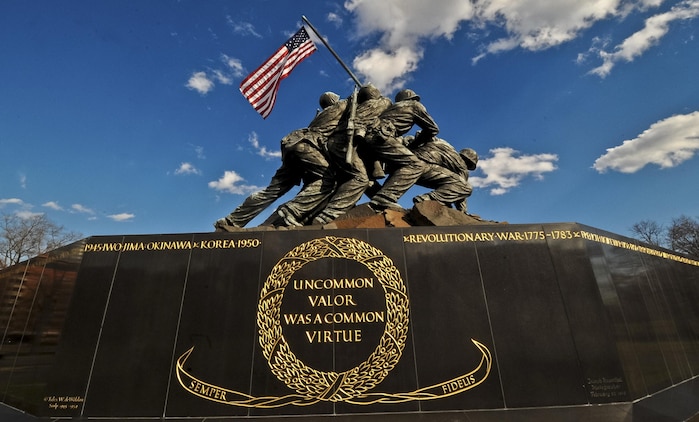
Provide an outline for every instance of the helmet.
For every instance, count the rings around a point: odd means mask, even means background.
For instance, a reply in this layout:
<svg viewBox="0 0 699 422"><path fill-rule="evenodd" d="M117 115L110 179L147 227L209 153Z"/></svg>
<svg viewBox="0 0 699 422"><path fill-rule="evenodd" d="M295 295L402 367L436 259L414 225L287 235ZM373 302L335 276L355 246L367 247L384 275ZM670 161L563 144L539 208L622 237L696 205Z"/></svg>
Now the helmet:
<svg viewBox="0 0 699 422"><path fill-rule="evenodd" d="M357 99L358 103L362 103L368 100L372 99L376 99L381 97L381 93L377 88L370 84L363 86L358 90Z"/></svg>
<svg viewBox="0 0 699 422"><path fill-rule="evenodd" d="M396 94L395 98L395 102L399 102L404 100L408 100L412 99L413 100L420 101L420 97L413 90L407 89L403 89Z"/></svg>
<svg viewBox="0 0 699 422"><path fill-rule="evenodd" d="M340 98L339 95L333 92L324 92L320 97L319 101L319 105L324 109L338 102Z"/></svg>
<svg viewBox="0 0 699 422"><path fill-rule="evenodd" d="M459 154L467 165L468 170L475 170L478 160L478 155L474 149L468 148L460 150Z"/></svg>

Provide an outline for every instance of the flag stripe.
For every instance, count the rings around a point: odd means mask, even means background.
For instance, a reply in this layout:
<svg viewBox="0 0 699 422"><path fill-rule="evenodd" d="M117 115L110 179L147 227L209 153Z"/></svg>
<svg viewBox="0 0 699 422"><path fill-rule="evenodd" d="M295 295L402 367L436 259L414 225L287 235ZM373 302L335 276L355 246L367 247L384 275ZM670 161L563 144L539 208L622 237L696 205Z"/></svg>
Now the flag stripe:
<svg viewBox="0 0 699 422"><path fill-rule="evenodd" d="M298 52L294 55L290 55L286 64L285 63L282 79L288 76L288 75L295 66L316 51L315 45L309 40L307 45L302 45L298 48Z"/></svg>
<svg viewBox="0 0 699 422"><path fill-rule="evenodd" d="M276 98L276 92L278 88L280 80L277 77L277 79L269 82L259 93L255 100L250 103L256 108L258 112L262 113L259 109L266 109L270 104L273 105Z"/></svg>
<svg viewBox="0 0 699 422"><path fill-rule="evenodd" d="M259 101L261 97L265 96L270 87L273 86L275 81L278 77L278 72L273 70L257 78L245 89L241 90L253 106Z"/></svg>
<svg viewBox="0 0 699 422"><path fill-rule="evenodd" d="M272 81L266 88L263 92L263 95L258 98L258 100L252 103L254 108L265 118L270 113L276 99L276 92L277 92L280 80L278 78L276 81Z"/></svg>
<svg viewBox="0 0 699 422"><path fill-rule="evenodd" d="M286 53L285 47L283 47L279 50L257 69L243 80L241 84L241 88L249 89L248 87L252 85L259 85L259 81L263 79L267 76L268 78L273 74L268 72L275 67L278 66L285 56L287 52Z"/></svg>
<svg viewBox="0 0 699 422"><path fill-rule="evenodd" d="M267 96L270 88L274 86L278 77L279 73L269 73L270 77L265 78L263 81L256 83L243 93L248 97L248 99L253 105L258 102L263 98Z"/></svg>
<svg viewBox="0 0 699 422"><path fill-rule="evenodd" d="M276 100L279 87L281 80L285 79L298 64L317 50L315 45L308 35L304 27L295 34L259 67L245 78L240 85L240 90L243 95L263 118L267 117L271 112Z"/></svg>

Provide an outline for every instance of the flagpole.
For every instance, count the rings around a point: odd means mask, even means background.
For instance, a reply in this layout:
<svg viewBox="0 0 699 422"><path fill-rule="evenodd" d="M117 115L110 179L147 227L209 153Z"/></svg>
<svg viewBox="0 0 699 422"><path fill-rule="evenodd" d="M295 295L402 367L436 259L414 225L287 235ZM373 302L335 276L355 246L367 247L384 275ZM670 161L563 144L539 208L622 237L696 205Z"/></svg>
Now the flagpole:
<svg viewBox="0 0 699 422"><path fill-rule="evenodd" d="M358 88L362 85L358 79L349 68L327 42L319 33L306 17L302 15L303 20L310 28L326 47L340 64L353 80Z"/></svg>

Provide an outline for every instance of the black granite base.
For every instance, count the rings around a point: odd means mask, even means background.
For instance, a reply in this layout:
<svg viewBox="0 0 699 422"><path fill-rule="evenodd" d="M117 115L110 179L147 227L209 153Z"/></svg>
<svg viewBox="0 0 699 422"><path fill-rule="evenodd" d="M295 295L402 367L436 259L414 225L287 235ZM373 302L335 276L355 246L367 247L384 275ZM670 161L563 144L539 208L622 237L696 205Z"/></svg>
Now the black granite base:
<svg viewBox="0 0 699 422"><path fill-rule="evenodd" d="M699 411L699 262L576 223L535 225L499 225L352 230L254 231L227 233L93 237L0 273L1 315L5 333L0 348L0 401L38 419L74 418L122 420L271 420L304 416L303 420L500 421L560 420L659 421L686 420Z"/></svg>

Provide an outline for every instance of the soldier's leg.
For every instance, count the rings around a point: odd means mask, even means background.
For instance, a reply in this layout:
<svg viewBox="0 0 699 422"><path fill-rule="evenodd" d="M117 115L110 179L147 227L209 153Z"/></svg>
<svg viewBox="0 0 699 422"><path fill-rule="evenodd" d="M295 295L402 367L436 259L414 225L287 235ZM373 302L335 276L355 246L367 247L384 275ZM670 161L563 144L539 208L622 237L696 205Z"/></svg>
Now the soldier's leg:
<svg viewBox="0 0 699 422"><path fill-rule="evenodd" d="M275 174L269 186L262 190L254 193L247 197L241 205L240 205L227 216L217 221L214 225L218 230L220 228L225 230L225 226L239 227L243 227L258 215L272 203L291 189L295 184L287 179Z"/></svg>
<svg viewBox="0 0 699 422"><path fill-rule="evenodd" d="M336 184L334 177L326 177L307 182L296 196L289 201L281 205L277 211L278 215L283 218L287 225L302 226L309 222L314 215L319 212L321 207L326 203L334 191Z"/></svg>
<svg viewBox="0 0 699 422"><path fill-rule="evenodd" d="M300 143L296 149L296 159L304 171L304 185L298 194L292 199L279 207L278 213L289 225L301 225L325 203L334 191L336 184L336 178L327 158L317 148L305 143Z"/></svg>
<svg viewBox="0 0 699 422"><path fill-rule="evenodd" d="M447 169L429 163L426 171L418 180L416 184L428 188L435 189L431 192L416 196L412 201L416 203L426 200L434 200L448 206L453 203L460 202L469 195L471 190L469 185L458 175Z"/></svg>
<svg viewBox="0 0 699 422"><path fill-rule="evenodd" d="M408 148L403 145L401 141L395 138L389 138L381 142L372 141L368 143L374 153L393 170L381 188L372 198L371 204L378 207L382 207L395 205L399 198L412 187L426 170L426 164L415 156Z"/></svg>
<svg viewBox="0 0 699 422"><path fill-rule="evenodd" d="M273 176L268 186L262 190L252 194L239 206L227 216L218 220L214 223L214 227L218 230L226 230L227 227L243 227L275 201L286 193L294 186L300 184L302 175L294 165L291 159L294 155L289 155L282 163Z"/></svg>
<svg viewBox="0 0 699 422"><path fill-rule="evenodd" d="M329 144L329 153L331 161L338 176L338 184L336 190L331 197L328 203L315 219L313 223L320 224L325 224L335 219L353 207L359 200L368 187L370 183L363 161L357 154L353 154L351 163L346 163L346 150L333 144Z"/></svg>

